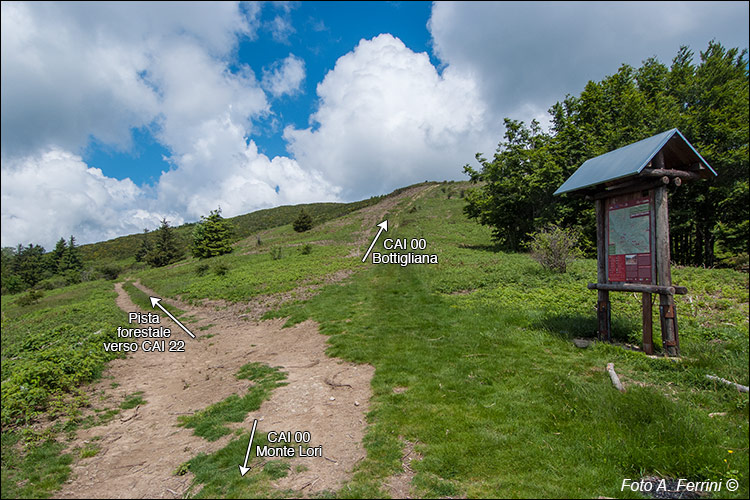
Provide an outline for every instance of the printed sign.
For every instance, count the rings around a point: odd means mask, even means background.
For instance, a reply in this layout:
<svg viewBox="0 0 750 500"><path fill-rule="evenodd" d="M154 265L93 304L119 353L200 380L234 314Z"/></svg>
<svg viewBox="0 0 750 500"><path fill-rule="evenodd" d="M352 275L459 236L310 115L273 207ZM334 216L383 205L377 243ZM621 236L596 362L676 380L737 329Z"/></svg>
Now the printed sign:
<svg viewBox="0 0 750 500"><path fill-rule="evenodd" d="M652 283L652 270L651 247L652 236L651 209L652 205L650 197L627 195L610 199L608 205L608 281L648 284Z"/></svg>

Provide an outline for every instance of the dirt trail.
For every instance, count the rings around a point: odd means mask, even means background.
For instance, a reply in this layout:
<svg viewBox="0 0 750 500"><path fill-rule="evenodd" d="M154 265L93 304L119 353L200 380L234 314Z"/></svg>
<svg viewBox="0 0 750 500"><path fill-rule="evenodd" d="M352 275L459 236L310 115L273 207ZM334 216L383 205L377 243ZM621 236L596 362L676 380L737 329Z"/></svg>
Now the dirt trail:
<svg viewBox="0 0 750 500"><path fill-rule="evenodd" d="M79 431L70 448L82 446L98 437L99 454L74 463L72 477L55 496L62 498L171 498L182 496L190 485L191 475L176 476L172 473L181 464L201 452L210 453L227 445L230 436L211 442L192 434L192 430L176 426L178 415L194 413L233 394L244 394L251 382L233 377L240 367L251 361L281 367L287 374L288 385L277 389L258 411L248 416L243 425L248 431L253 418L259 418L258 431L309 431L312 436L311 446L322 445L325 458L296 459L288 477L281 481L279 487L302 489L300 495L338 488L357 461L366 455L361 443L364 431L364 418L371 394L370 383L374 370L371 366L348 363L325 355L326 337L320 334L312 321L282 330L283 320L256 322L243 321L231 313L179 304L199 321L187 325L201 340L192 340L162 315L162 324L172 327L173 339L185 340L185 353L137 353L112 361L100 382L88 388L92 399L103 398L119 402L126 395L141 391L146 404L122 412L106 425ZM140 310L130 300L121 285L116 284L118 306L128 312ZM296 462L308 467L304 472L294 473ZM196 327L201 325L213 325L201 332ZM244 457L237 457L238 466Z"/></svg>
<svg viewBox="0 0 750 500"><path fill-rule="evenodd" d="M193 435L191 429L176 426L178 416L191 414L235 394L244 394L252 382L233 377L239 368L250 361L279 367L287 373L286 386L275 389L272 396L258 411L250 413L240 426L249 430L253 419L259 419L258 431L309 431L312 437L310 446L322 446L324 458L293 458L288 476L276 482L279 488L295 490L301 497L325 490L335 491L350 475L353 467L366 456L362 441L371 392L370 382L375 371L370 365L358 365L326 356L326 337L318 333L317 325L310 321L288 328L281 328L285 320L253 321L284 297L272 297L243 304L226 304L221 301L206 301L204 305L196 306L169 300L195 318L188 326L199 339L193 340L162 314L162 324L172 327L172 339L185 340L185 353L145 353L141 351L111 362L101 381L87 388L92 400L118 404L128 395L141 391L145 404L130 410L124 410L108 424L79 431L69 450L95 441L101 450L93 457L82 459L74 464L72 477L57 494L57 498L173 498L183 496L192 482L192 475L174 476L173 471L200 452L211 453L225 446L232 437L226 436L212 443ZM375 226L404 198L415 200L438 186L421 184L359 211L363 221L353 244L352 255L359 254L371 237ZM117 305L126 312L140 311L120 285L116 283ZM394 491L408 491L409 477L400 478L404 484ZM137 283L139 288L151 296L154 292ZM350 275L343 272L337 280ZM238 466L244 457L237 457Z"/></svg>

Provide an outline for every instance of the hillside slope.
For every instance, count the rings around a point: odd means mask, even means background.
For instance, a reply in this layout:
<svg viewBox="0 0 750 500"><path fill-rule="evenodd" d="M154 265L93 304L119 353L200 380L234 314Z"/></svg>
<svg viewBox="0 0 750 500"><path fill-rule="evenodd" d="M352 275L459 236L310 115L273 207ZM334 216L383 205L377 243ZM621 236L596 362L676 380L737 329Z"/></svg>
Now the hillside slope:
<svg viewBox="0 0 750 500"><path fill-rule="evenodd" d="M585 350L573 346L572 337L593 337L595 295L585 287L596 276L595 261L577 261L566 274L548 273L526 255L499 253L492 245L489 229L467 221L462 212L465 183L434 183L409 187L366 207L324 222L306 233L295 233L289 224L257 230L235 244L234 253L202 261L190 258L166 268L134 271L125 278L137 283L102 296L111 281L53 291L32 306L21 306L16 297L3 297L3 404L5 412L7 381L40 366L49 350L63 348L28 335L36 319L50 317L43 339L54 335L52 307L85 310L88 293L128 310L148 303L148 294L158 294L199 340L190 339L174 324L175 337L185 341L185 353L135 353L110 363L101 380L83 391L89 406L81 415L67 405L48 406L53 425L40 426L40 414L23 427L3 424L3 496L46 495L68 478L58 496L245 497L555 497L634 496L621 488L623 479L649 476L719 481L738 480L738 490L721 496L748 496L748 396L706 379L708 373L748 385L748 275L728 270L674 268L674 280L690 292L677 298L683 361L655 359L617 345L595 343ZM322 446L322 457L250 457L251 472L239 475L254 420L258 420L257 444L268 443L268 431L310 431L310 448ZM613 328L618 342L638 343L640 299L632 294L613 294ZM361 260L384 218L389 223L372 252L434 253L439 264L375 264ZM56 457L55 474L33 475L27 462L43 452ZM67 456L42 445L48 428L65 444ZM614 390L604 367L613 361L627 392ZM99 328L109 332L128 322L113 312ZM92 335L85 327L72 328L78 317L69 315L70 335ZM384 238L406 242L407 249L385 250ZM40 437L19 448L23 428ZM413 240L425 248L416 252L408 248Z"/></svg>

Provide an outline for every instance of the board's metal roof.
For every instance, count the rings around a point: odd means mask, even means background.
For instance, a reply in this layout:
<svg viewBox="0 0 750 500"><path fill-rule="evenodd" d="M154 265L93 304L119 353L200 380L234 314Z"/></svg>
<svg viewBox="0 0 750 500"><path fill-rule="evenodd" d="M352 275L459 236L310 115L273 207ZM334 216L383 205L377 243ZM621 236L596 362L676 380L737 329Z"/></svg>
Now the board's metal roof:
<svg viewBox="0 0 750 500"><path fill-rule="evenodd" d="M673 138L677 138L681 152L680 156L682 164L699 163L714 175L716 173L678 130L675 128L631 144L586 161L555 191L555 195L578 190L611 181L639 174L652 160L655 155ZM685 161L686 156L693 161Z"/></svg>

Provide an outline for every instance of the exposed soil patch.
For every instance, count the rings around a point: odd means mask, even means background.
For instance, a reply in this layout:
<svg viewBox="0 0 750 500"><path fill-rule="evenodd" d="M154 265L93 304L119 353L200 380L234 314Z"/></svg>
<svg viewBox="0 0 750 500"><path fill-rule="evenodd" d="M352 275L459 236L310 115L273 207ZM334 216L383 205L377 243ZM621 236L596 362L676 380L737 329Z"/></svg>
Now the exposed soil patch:
<svg viewBox="0 0 750 500"><path fill-rule="evenodd" d="M302 473L293 472L278 484L282 488L302 489L300 496L323 490L336 490L348 476L354 464L366 454L361 444L371 394L370 383L374 369L366 365L357 365L325 356L326 337L318 333L316 324L309 321L291 328L282 328L283 320L254 323L239 319L234 312L177 303L198 321L187 326L202 340L192 340L162 314L162 324L172 327L173 339L185 340L185 353L146 353L139 351L111 362L101 381L86 388L93 398L105 396L119 402L125 395L140 392L146 403L120 413L109 424L79 431L70 449L100 436L97 456L80 460L72 466L73 476L56 495L60 498L174 498L184 495L193 475L175 476L173 471L200 452L211 453L227 445L230 435L211 443L192 434L193 430L175 426L179 415L191 414L233 394L244 394L251 383L246 380L237 380L234 375L247 362L260 362L279 367L286 373L288 385L277 389L258 411L248 416L243 425L248 431L253 418L259 418L259 432L308 430L312 436L311 446L322 445L325 458L298 459L293 465L301 464L308 468ZM127 312L138 310L118 283L117 305ZM194 327L203 323L212 325L203 332ZM244 457L237 457L239 465Z"/></svg>
<svg viewBox="0 0 750 500"><path fill-rule="evenodd" d="M386 483L391 498L414 498L411 496L412 488L411 483L414 476L415 472L411 466L413 461L417 461L422 460L422 456L414 451L415 443L409 441L401 438L404 443L403 453L401 460L402 472L398 474L391 476Z"/></svg>

